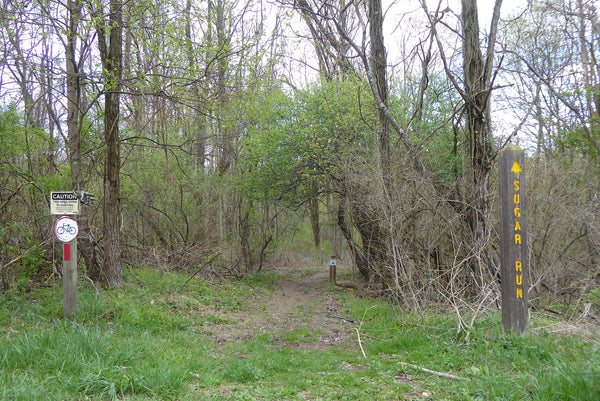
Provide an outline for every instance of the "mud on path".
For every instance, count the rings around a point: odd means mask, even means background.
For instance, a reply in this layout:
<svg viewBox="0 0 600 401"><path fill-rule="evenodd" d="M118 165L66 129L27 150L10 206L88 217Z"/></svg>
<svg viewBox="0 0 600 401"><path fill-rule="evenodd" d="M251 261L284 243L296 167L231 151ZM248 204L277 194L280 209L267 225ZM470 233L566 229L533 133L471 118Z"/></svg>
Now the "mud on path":
<svg viewBox="0 0 600 401"><path fill-rule="evenodd" d="M324 349L353 340L353 328L358 324L347 318L347 311L330 293L329 272L315 273L286 269L278 272L283 278L270 293L261 291L253 297L239 310L221 317L228 323L212 327L212 336L219 343L246 340L262 333L271 334L274 347L294 347L300 349Z"/></svg>

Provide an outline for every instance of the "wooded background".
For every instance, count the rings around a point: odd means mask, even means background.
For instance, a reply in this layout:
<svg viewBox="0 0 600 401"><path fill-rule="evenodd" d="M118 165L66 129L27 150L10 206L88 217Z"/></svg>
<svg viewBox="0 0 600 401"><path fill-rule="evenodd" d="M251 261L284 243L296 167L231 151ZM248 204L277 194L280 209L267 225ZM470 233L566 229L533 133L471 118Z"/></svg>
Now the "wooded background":
<svg viewBox="0 0 600 401"><path fill-rule="evenodd" d="M600 24L595 0L534 0L516 10L504 10L499 0L483 20L475 0L447 3L368 0L2 0L0 11L0 286L26 286L55 274L60 260L48 207L50 190L82 190L96 194L97 203L78 216L82 274L111 287L123 285L123 264L193 271L202 267L218 274L241 275L261 271L272 252L282 249L303 220L310 220L315 248L340 255L345 248L364 281L411 308L441 303L457 305L464 301L498 304L500 274L497 157L503 147L513 142L527 150L526 162L531 306L545 308L560 302L573 317L600 305L600 191Z"/></svg>

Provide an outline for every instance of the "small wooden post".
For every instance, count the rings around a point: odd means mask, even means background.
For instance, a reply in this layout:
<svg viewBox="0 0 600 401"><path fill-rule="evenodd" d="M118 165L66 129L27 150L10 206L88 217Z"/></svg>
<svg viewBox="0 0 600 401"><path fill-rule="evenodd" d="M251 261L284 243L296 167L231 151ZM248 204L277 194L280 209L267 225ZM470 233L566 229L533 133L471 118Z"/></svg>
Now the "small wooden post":
<svg viewBox="0 0 600 401"><path fill-rule="evenodd" d="M63 263L62 267L63 285L63 315L65 319L71 320L75 315L77 311L77 239L74 239L69 242L63 243Z"/></svg>
<svg viewBox="0 0 600 401"><path fill-rule="evenodd" d="M331 256L330 261L330 282L335 284L336 280L336 256Z"/></svg>
<svg viewBox="0 0 600 401"><path fill-rule="evenodd" d="M524 151L515 146L509 146L501 152L499 162L499 173L501 221L501 281L502 303L502 317L503 327L506 332L512 330L522 333L527 332L529 319L528 300L528 264L526 218L525 176L524 167Z"/></svg>

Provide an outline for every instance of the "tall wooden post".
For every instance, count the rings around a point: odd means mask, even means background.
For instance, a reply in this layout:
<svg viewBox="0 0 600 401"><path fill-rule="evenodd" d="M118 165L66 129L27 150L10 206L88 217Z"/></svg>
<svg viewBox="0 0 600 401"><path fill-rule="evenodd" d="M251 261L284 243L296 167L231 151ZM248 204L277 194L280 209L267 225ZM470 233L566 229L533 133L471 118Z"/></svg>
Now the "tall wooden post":
<svg viewBox="0 0 600 401"><path fill-rule="evenodd" d="M499 172L501 223L501 280L502 302L502 323L505 331L516 331L520 333L527 331L529 319L528 300L528 258L527 247L526 214L525 178L524 165L524 152L520 148L511 145L501 152L499 162Z"/></svg>

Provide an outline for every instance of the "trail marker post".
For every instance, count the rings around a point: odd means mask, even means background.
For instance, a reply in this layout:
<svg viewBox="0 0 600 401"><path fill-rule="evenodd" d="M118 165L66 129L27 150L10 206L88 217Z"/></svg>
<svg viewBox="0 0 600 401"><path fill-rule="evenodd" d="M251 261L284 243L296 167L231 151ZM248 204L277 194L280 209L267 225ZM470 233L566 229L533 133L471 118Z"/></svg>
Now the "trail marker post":
<svg viewBox="0 0 600 401"><path fill-rule="evenodd" d="M529 319L528 300L528 264L526 218L525 177L524 166L524 151L515 146L509 146L501 152L499 162L499 183L501 222L501 281L502 303L502 317L503 327L506 332L513 330L523 334L528 328Z"/></svg>
<svg viewBox="0 0 600 401"><path fill-rule="evenodd" d="M336 256L331 256L330 261L330 282L335 284L336 280L336 266L337 262L336 260Z"/></svg>
<svg viewBox="0 0 600 401"><path fill-rule="evenodd" d="M79 230L77 222L68 216L64 216L57 219L54 225L54 231L57 239L63 243L63 260L62 267L63 289L63 315L65 319L72 319L76 313L77 309L77 242L76 238L78 234Z"/></svg>
<svg viewBox="0 0 600 401"><path fill-rule="evenodd" d="M80 200L78 195L72 191L57 191L50 194L50 215L64 215L57 219L54 225L54 232L58 240L63 243L63 260L62 267L63 289L63 317L69 320L73 318L77 311L77 237L79 230L77 222L69 216L80 214Z"/></svg>

